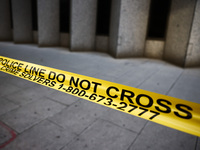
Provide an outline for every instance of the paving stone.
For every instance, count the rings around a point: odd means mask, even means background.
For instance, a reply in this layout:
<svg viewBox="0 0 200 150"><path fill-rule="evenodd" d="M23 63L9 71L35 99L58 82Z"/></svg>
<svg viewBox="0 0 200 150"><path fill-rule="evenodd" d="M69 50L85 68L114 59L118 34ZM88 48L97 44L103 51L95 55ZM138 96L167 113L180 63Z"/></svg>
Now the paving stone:
<svg viewBox="0 0 200 150"><path fill-rule="evenodd" d="M197 147L196 145L196 150L199 150L200 148L200 138L198 138Z"/></svg>
<svg viewBox="0 0 200 150"><path fill-rule="evenodd" d="M35 85L28 88L22 89L21 90L6 96L7 99L15 103L20 105L24 105L33 101L35 101L41 98L41 97L50 95L51 93L55 91L55 90L38 84L34 83L33 85Z"/></svg>
<svg viewBox="0 0 200 150"><path fill-rule="evenodd" d="M113 63L118 64L122 64L128 66L138 66L144 64L148 61L153 61L147 58L133 58L135 59L129 58L121 58L117 59L113 58L108 60L110 61L108 62L115 64Z"/></svg>
<svg viewBox="0 0 200 150"><path fill-rule="evenodd" d="M12 138L12 136L7 128L0 122L0 149L1 147L1 146Z"/></svg>
<svg viewBox="0 0 200 150"><path fill-rule="evenodd" d="M45 120L35 126L29 130L26 131L20 135L12 142L8 145L6 146L4 150L15 150L13 149L20 150L59 150L67 143L73 138L75 137L75 133L74 135L70 130L65 130L62 128L46 120Z"/></svg>
<svg viewBox="0 0 200 150"><path fill-rule="evenodd" d="M54 92L55 92L55 89L50 88L39 84L35 84L34 88L33 86L32 89L33 91L40 95L45 96L49 95Z"/></svg>
<svg viewBox="0 0 200 150"><path fill-rule="evenodd" d="M162 94L166 94L166 92L170 89L174 82L176 82L177 78L179 77L182 72L183 69L176 67L163 66L163 68L154 74L143 83L139 87L139 88L150 91Z"/></svg>
<svg viewBox="0 0 200 150"><path fill-rule="evenodd" d="M101 71L100 69L98 74L101 74L107 76L111 76L115 78L118 78L124 74L128 71L130 71L130 67L129 66L125 66L121 65L123 66L114 67L110 68L106 71Z"/></svg>
<svg viewBox="0 0 200 150"><path fill-rule="evenodd" d="M3 96L8 95L12 93L20 90L21 89L17 87L8 83L2 83L0 86L0 96Z"/></svg>
<svg viewBox="0 0 200 150"><path fill-rule="evenodd" d="M42 95L38 93L32 88L28 88L23 90L22 88L21 90L14 93L6 96L6 98L16 104L20 105L24 105L33 101L36 101L42 97L44 95Z"/></svg>
<svg viewBox="0 0 200 150"><path fill-rule="evenodd" d="M135 132L139 133L145 125L147 122L147 120L143 119L140 118L129 114L123 113L119 111L112 109L111 109L108 111L104 114L103 114L101 118L108 121L113 123L117 125L132 131Z"/></svg>
<svg viewBox="0 0 200 150"><path fill-rule="evenodd" d="M59 112L63 109L65 108L65 106L58 103L52 101L46 98L44 98L37 101L30 103L12 111L6 114L1 116L0 119L18 132L20 133L34 125L38 123L38 122Z"/></svg>
<svg viewBox="0 0 200 150"><path fill-rule="evenodd" d="M1 115L10 111L18 107L19 106L14 103L9 101L4 98L0 98L0 115Z"/></svg>
<svg viewBox="0 0 200 150"><path fill-rule="evenodd" d="M92 77L99 79L106 80L107 81L116 82L117 80L117 78L112 76L107 75L99 73L95 75Z"/></svg>
<svg viewBox="0 0 200 150"><path fill-rule="evenodd" d="M20 88L27 88L32 86L36 83L31 82L27 80L25 80L21 78L8 74L0 79L1 83L7 83L11 84Z"/></svg>
<svg viewBox="0 0 200 150"><path fill-rule="evenodd" d="M132 142L136 137L136 134L119 127L108 122L103 120L99 120L94 123L78 137L66 147L62 150L95 150L126 150Z"/></svg>
<svg viewBox="0 0 200 150"><path fill-rule="evenodd" d="M0 72L0 76L1 78L7 76L8 76L8 74L1 71Z"/></svg>
<svg viewBox="0 0 200 150"><path fill-rule="evenodd" d="M189 75L182 75L179 79L175 84L173 88L170 91L168 95L171 96L176 97L187 100L198 103L200 103L199 96L200 98L200 78L198 77L193 76Z"/></svg>
<svg viewBox="0 0 200 150"><path fill-rule="evenodd" d="M70 104L75 103L79 98L80 100L80 98L66 93L58 91L56 91L54 92L47 96L47 97L51 99L67 105L72 105Z"/></svg>
<svg viewBox="0 0 200 150"><path fill-rule="evenodd" d="M77 73L83 75L90 76L91 77L99 72L100 71L96 68L95 70L95 67L82 66L84 67L81 67L85 69L79 70L76 72L73 73Z"/></svg>
<svg viewBox="0 0 200 150"><path fill-rule="evenodd" d="M120 76L120 78L117 78L118 83L123 84L130 86L135 87L139 86L140 84L150 77L156 72L159 70L159 67L155 65L150 64L148 65L142 66L136 67L136 66L131 69L124 74L125 75Z"/></svg>
<svg viewBox="0 0 200 150"><path fill-rule="evenodd" d="M106 60L102 62L101 60L99 64L100 68L99 67L100 71L99 73L107 76L113 76L115 78L119 78L123 75L130 72L131 71L136 68L138 68L142 66L144 62L148 60L145 59L145 61L143 59L139 59L135 61L134 60L129 58L130 59L112 59Z"/></svg>
<svg viewBox="0 0 200 150"><path fill-rule="evenodd" d="M0 80L1 84L12 84L11 80L16 78L16 77L6 73L0 71L1 73L6 74L4 76L0 76L1 77Z"/></svg>
<svg viewBox="0 0 200 150"><path fill-rule="evenodd" d="M147 126L146 126L142 132L137 138L133 145L131 146L129 150L159 150L163 149L168 150L180 150L178 149L185 150L192 150L195 148L196 138L195 136L179 131L151 122L148 122Z"/></svg>
<svg viewBox="0 0 200 150"><path fill-rule="evenodd" d="M84 61L86 58L83 57L83 55L79 55L75 53L69 53L68 55L64 54L63 53L64 58L60 57L54 61L51 62L49 63L53 65L53 63L56 68L58 68L55 66L58 66L59 68L67 71L68 66L69 67L72 68L76 68L77 70L82 69L83 69L82 66L82 65L89 64L89 63ZM62 60L62 64L59 60L59 59ZM74 58L76 58L76 61L74 61ZM46 61L49 62L48 58ZM53 56L50 56L50 58L53 57ZM54 56L54 59L53 60L56 58ZM55 56L56 55L58 54L53 55ZM90 59L88 58L87 58L88 60Z"/></svg>
<svg viewBox="0 0 200 150"><path fill-rule="evenodd" d="M16 78L9 79L9 83L16 86L20 88L27 88L31 87L35 85L35 83L29 81L21 78L15 77Z"/></svg>
<svg viewBox="0 0 200 150"><path fill-rule="evenodd" d="M2 112L0 119L20 133L15 141L10 143L8 149L35 149L32 145L36 145L36 149L61 149L69 143L72 138L61 138L66 141L59 145L56 140L52 140L52 136L46 136L49 131L54 132L54 127L48 129L48 125L61 129L61 132L68 131L73 132L80 135L83 140L79 143L77 138L68 145L75 149L77 144L78 149L83 149L84 146L89 143L90 149L94 145L100 149L106 149L103 143L109 146L106 142L111 142L109 149L127 149L136 138L129 138L129 132L133 132L134 137L137 132L141 133L131 147L131 149L163 149L193 149L200 150L200 140L193 142L194 137L182 132L171 129L167 127L155 124L151 125L147 124L143 132L141 130L144 124L145 120L129 115L85 100L80 99L74 103L73 97L66 101L65 96L70 97L66 93L54 95L59 91L33 83L29 88L25 84L30 82L28 81L19 79L11 75L0 72L0 114ZM90 52L69 52L69 49L61 50L57 47L49 48L38 48L37 45L17 45L10 42L0 42L0 51L1 55L42 65L91 76L129 85L129 86L142 88L156 92L165 93L173 84L173 88L170 90L169 95L197 102L199 96L199 88L200 72L199 68L179 68L160 60L152 60L144 58L134 58L114 59L107 54ZM130 144L122 148L117 145L121 145L128 143L119 140L114 141L117 138L126 138ZM104 124L109 124L113 128L105 129ZM40 125L41 120L48 120L46 124ZM92 140L94 136L101 137L100 140ZM100 117L106 123L98 122ZM48 143L55 145L49 148ZM176 80L182 70L182 75ZM125 132L122 137L121 130ZM49 107L52 112L47 111ZM22 107L13 108L19 105ZM103 137L104 133L108 138ZM34 138L29 140L29 136ZM95 141L93 144L89 141ZM120 132L119 131L115 131L116 127ZM13 147L17 145L19 148ZM157 84L159 80L159 86ZM64 130L60 128L62 126ZM97 130L97 128L102 130Z"/></svg>
<svg viewBox="0 0 200 150"><path fill-rule="evenodd" d="M187 74L191 76L193 76L200 77L200 68L189 68L185 69L183 74Z"/></svg>
<svg viewBox="0 0 200 150"><path fill-rule="evenodd" d="M50 118L50 120L54 122L67 129L69 129L75 133L79 134L80 133L87 127L96 119L101 116L104 112L108 110L108 108L91 102L84 100L81 99L81 100L75 103L66 109Z"/></svg>

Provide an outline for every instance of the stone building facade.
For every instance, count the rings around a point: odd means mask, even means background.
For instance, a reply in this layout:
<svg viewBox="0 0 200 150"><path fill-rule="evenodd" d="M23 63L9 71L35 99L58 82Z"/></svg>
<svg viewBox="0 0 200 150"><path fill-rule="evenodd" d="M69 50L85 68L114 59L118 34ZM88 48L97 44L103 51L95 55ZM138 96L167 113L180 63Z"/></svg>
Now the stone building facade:
<svg viewBox="0 0 200 150"><path fill-rule="evenodd" d="M36 43L39 47L60 46L66 47L73 51L100 51L108 53L117 58L132 57L147 57L165 60L176 65L183 67L191 67L200 66L200 0L166 0L159 2L159 0L0 0L0 41L12 41L15 43ZM162 21L164 17L166 18L162 29L160 29L161 23L159 26L159 16ZM164 34L156 36L156 30L163 30ZM63 33L62 26L68 26L68 28ZM155 32L155 37L148 33ZM166 10L165 14L162 14L162 10ZM100 31L105 28L105 33ZM154 21L158 15L157 22ZM168 6L161 3L165 2ZM155 29L151 28L152 25Z"/></svg>

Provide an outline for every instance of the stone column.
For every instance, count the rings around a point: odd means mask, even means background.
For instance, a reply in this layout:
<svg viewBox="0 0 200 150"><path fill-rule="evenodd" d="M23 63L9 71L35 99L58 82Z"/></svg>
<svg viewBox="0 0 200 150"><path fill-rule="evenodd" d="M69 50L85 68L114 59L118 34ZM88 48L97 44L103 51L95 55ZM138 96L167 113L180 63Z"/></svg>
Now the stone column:
<svg viewBox="0 0 200 150"><path fill-rule="evenodd" d="M116 57L130 57L143 56L144 52L146 36L148 20L150 3L150 0L113 0L112 3L111 17L110 34L110 40L109 49L111 54Z"/></svg>
<svg viewBox="0 0 200 150"><path fill-rule="evenodd" d="M79 51L90 51L95 49L95 42L96 22L97 2L97 0L71 0L71 8L70 21L70 37L71 35L70 42L71 50L74 51L78 50Z"/></svg>
<svg viewBox="0 0 200 150"><path fill-rule="evenodd" d="M186 62L185 66L188 67L200 66L200 0L197 0L196 7L193 20L192 28L190 36L188 49L187 51Z"/></svg>
<svg viewBox="0 0 200 150"><path fill-rule="evenodd" d="M60 44L60 32L59 30L60 26L59 17L60 19L59 10L59 0L38 0L38 38L38 42L39 46L59 46Z"/></svg>
<svg viewBox="0 0 200 150"><path fill-rule="evenodd" d="M8 0L1 0L0 3L0 40L6 41L8 40L12 40L12 36L11 23L10 5L10 1Z"/></svg>
<svg viewBox="0 0 200 150"><path fill-rule="evenodd" d="M12 4L13 28L13 34L14 42L17 43L28 43L33 42L32 22L32 17L31 4L31 0L12 0Z"/></svg>
<svg viewBox="0 0 200 150"><path fill-rule="evenodd" d="M168 29L166 38L166 42L164 52L164 59L175 64L180 66L184 66L186 54L190 33L193 17L193 16L195 5L196 0L172 0L171 8L168 25Z"/></svg>

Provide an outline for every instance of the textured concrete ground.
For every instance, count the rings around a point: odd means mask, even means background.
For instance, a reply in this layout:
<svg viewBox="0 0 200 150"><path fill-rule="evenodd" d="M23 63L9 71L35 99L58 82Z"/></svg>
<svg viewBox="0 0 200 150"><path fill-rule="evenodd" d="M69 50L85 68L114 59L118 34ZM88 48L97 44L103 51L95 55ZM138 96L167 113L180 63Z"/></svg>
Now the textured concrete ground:
<svg viewBox="0 0 200 150"><path fill-rule="evenodd" d="M200 150L200 138L133 116L69 95L7 74L0 72L0 149L7 150L103 150L144 150L148 149L153 150ZM39 48L34 45L18 45L7 42L0 42L0 55L30 62L55 68L73 72L115 82L126 85L180 98L195 102L200 103L200 68L195 68L185 69L174 66L163 61L142 58L120 59L115 59L108 55L103 53L91 52L71 52L63 48Z"/></svg>

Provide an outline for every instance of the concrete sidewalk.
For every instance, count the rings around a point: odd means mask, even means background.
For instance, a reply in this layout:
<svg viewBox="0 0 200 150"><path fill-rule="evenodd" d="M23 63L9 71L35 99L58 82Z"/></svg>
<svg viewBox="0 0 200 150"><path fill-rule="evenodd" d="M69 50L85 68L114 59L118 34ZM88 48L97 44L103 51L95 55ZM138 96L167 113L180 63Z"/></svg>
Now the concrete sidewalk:
<svg viewBox="0 0 200 150"><path fill-rule="evenodd" d="M0 72L0 146L4 146L3 150L144 150L148 149L153 150L200 150L200 138L189 134L166 127L143 119L108 108L55 90ZM70 52L64 48L39 48L35 45L18 45L8 42L0 42L0 55L68 71L85 75L110 81L167 95L195 102L200 104L200 68L196 68L184 69L167 63L163 61L143 58L115 59L107 54L95 52Z"/></svg>

